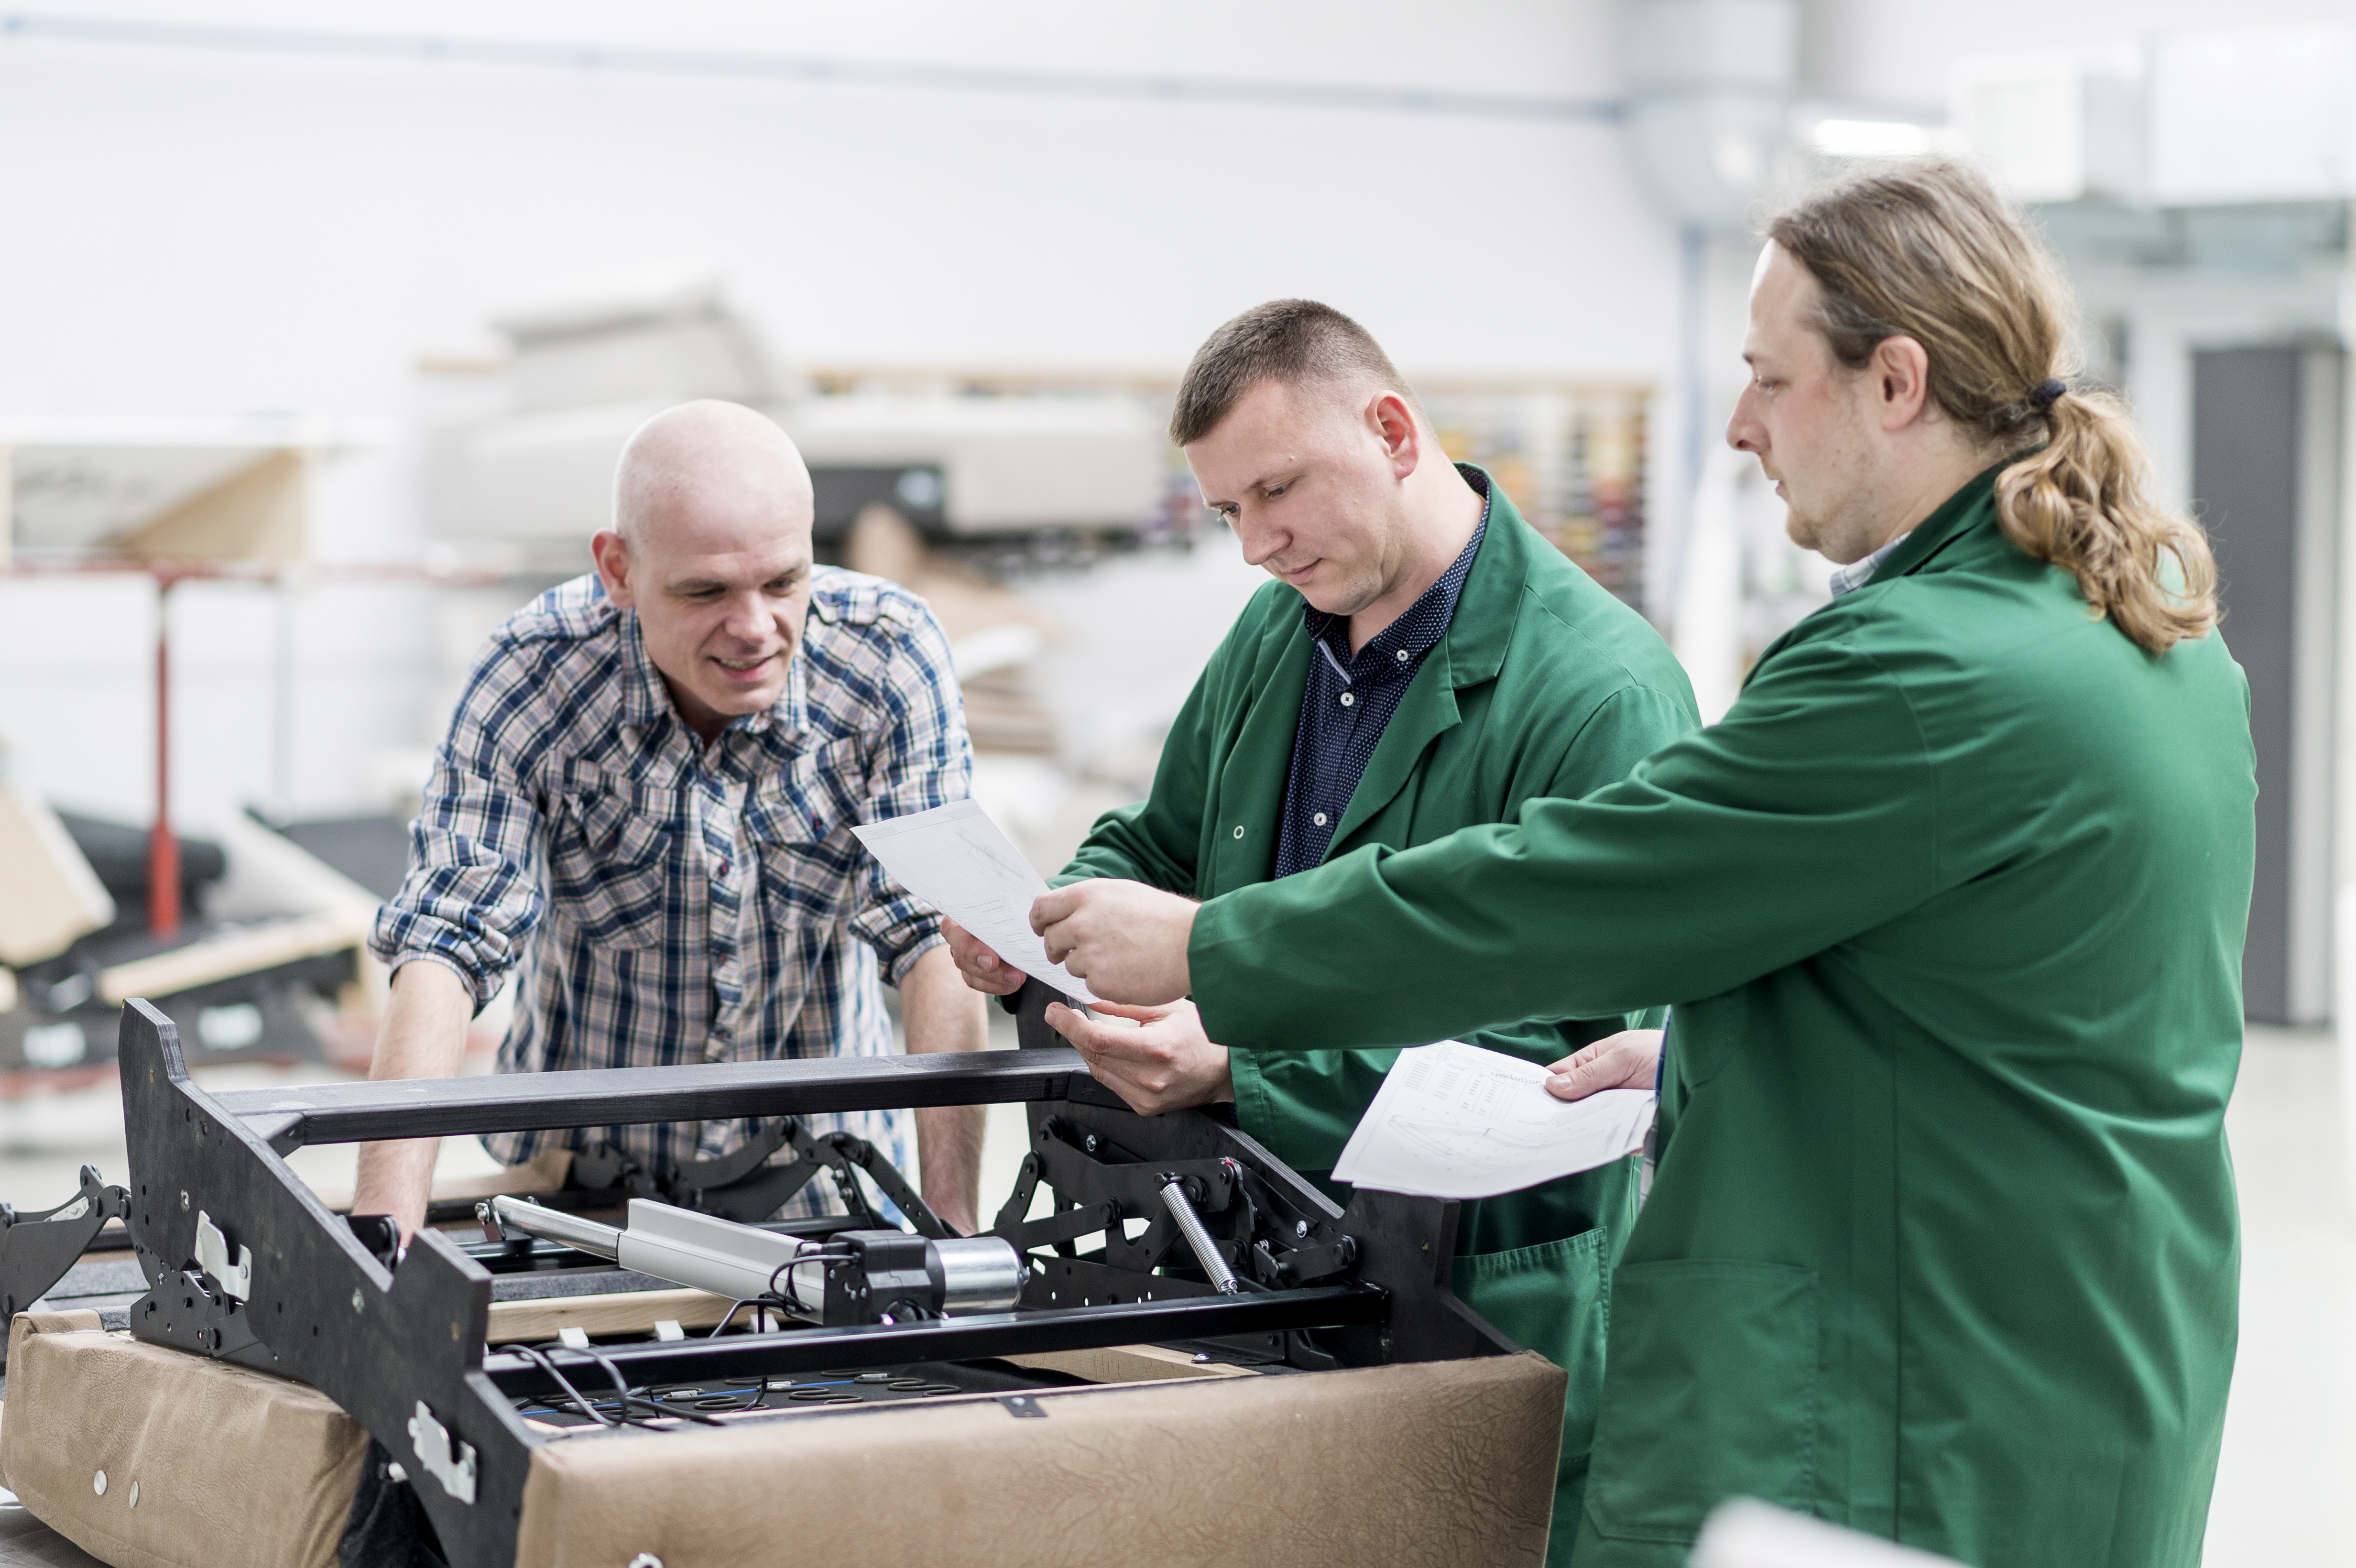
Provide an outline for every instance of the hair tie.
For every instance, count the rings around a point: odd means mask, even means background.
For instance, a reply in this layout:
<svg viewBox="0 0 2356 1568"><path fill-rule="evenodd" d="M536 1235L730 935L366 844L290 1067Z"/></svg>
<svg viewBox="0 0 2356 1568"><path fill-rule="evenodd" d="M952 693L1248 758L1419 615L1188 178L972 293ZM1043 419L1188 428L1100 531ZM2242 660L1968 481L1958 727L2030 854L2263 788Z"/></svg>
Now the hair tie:
<svg viewBox="0 0 2356 1568"><path fill-rule="evenodd" d="M2043 414L2069 389L2062 379L2047 379L2029 394L2029 401L2033 410Z"/></svg>

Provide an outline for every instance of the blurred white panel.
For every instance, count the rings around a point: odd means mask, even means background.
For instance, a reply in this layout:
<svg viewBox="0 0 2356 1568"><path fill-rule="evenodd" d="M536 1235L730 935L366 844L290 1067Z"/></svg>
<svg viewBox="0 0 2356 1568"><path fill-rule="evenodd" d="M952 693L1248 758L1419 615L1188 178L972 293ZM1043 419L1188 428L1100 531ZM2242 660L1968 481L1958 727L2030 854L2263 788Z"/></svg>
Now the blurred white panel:
<svg viewBox="0 0 2356 1568"><path fill-rule="evenodd" d="M2293 29L2189 32L2162 36L2152 46L2150 83L2151 193L2158 202L2183 205L2333 198L2351 189L2352 159L2350 80L2356 55L2349 30L2333 27Z"/></svg>
<svg viewBox="0 0 2356 1568"><path fill-rule="evenodd" d="M2069 54L2049 53L1965 59L1955 66L1950 80L1951 113L1972 151L2015 196L2029 201L2074 200L2086 193L2083 96L2080 63Z"/></svg>
<svg viewBox="0 0 2356 1568"><path fill-rule="evenodd" d="M444 439L446 465L440 471L434 523L438 532L466 539L587 539L611 520L614 472L627 438L665 403L644 400L527 413L450 432Z"/></svg>

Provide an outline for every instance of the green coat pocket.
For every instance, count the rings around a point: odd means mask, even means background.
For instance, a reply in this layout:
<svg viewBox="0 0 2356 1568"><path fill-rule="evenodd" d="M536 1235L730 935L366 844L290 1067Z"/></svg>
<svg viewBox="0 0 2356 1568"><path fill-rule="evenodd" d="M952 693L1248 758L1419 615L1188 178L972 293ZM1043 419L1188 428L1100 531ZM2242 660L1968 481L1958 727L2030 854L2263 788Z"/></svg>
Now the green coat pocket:
<svg viewBox="0 0 2356 1568"><path fill-rule="evenodd" d="M1705 1259L1623 1264L1616 1273L1610 1312L1607 1380L1602 1392L1586 1507L1596 1534L1616 1540L1685 1542L1695 1537L1708 1509L1734 1495L1749 1496L1802 1512L1813 1512L1819 1357L1819 1286L1814 1270L1771 1263Z"/></svg>
<svg viewBox="0 0 2356 1568"><path fill-rule="evenodd" d="M1469 1307L1521 1346L1544 1355L1569 1374L1548 1563L1566 1564L1578 1526L1602 1382L1610 1301L1605 1284L1612 1236L1599 1227L1564 1239L1511 1250L1459 1256L1452 1266L1453 1289Z"/></svg>

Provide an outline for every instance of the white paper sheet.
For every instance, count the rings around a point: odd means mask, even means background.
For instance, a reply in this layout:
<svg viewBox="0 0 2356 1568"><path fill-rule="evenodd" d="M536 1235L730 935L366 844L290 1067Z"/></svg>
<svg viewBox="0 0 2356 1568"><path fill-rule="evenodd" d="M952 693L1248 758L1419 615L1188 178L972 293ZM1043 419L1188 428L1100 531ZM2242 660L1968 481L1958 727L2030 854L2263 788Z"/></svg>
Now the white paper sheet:
<svg viewBox="0 0 2356 1568"><path fill-rule="evenodd" d="M1559 1102L1546 1091L1547 1067L1451 1040L1402 1051L1343 1151L1332 1175L1335 1180L1358 1187L1451 1199L1487 1198L1599 1167L1640 1149L1653 1116L1655 1095L1647 1090L1604 1090L1578 1102Z"/></svg>
<svg viewBox="0 0 2356 1568"><path fill-rule="evenodd" d="M1084 1003L1097 1000L1082 981L1047 959L1043 940L1031 930L1028 912L1034 899L1048 891L1045 882L978 804L970 799L872 825L854 826L852 831L901 885L958 923L1020 970Z"/></svg>

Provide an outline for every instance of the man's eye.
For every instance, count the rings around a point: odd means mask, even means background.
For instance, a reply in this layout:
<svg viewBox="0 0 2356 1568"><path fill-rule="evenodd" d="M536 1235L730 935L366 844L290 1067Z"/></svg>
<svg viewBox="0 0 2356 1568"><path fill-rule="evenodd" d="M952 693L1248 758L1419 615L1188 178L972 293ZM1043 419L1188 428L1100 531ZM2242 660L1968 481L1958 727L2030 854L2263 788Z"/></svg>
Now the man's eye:
<svg viewBox="0 0 2356 1568"><path fill-rule="evenodd" d="M1277 486L1269 489L1264 492L1265 497L1271 500L1281 496L1290 489L1290 484Z"/></svg>

